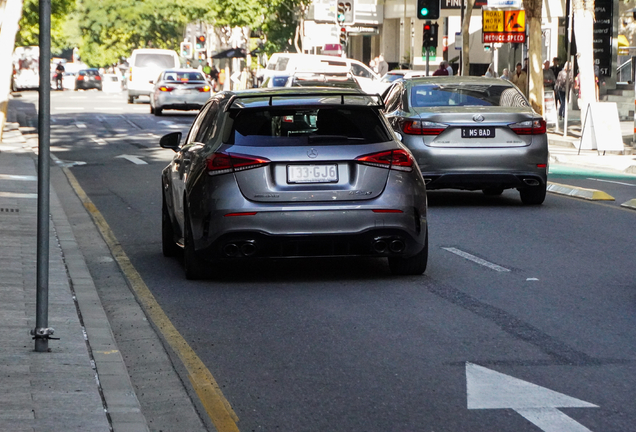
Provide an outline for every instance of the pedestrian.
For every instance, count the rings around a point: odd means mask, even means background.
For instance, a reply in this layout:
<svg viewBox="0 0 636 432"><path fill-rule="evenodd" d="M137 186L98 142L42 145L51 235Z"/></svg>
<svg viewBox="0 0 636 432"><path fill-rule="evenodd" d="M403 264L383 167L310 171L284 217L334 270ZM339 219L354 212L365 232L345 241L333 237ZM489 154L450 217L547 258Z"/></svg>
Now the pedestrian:
<svg viewBox="0 0 636 432"><path fill-rule="evenodd" d="M516 71L512 75L511 82L516 85L523 94L527 97L527 73L522 69L522 65L519 61L516 65Z"/></svg>
<svg viewBox="0 0 636 432"><path fill-rule="evenodd" d="M443 61L441 62L440 63L438 69L434 71L433 76L447 76L448 74L448 72L446 68L446 63L447 62Z"/></svg>
<svg viewBox="0 0 636 432"><path fill-rule="evenodd" d="M560 62L558 57L554 57L552 61L552 65L551 68L556 78L559 74L563 68L560 66Z"/></svg>
<svg viewBox="0 0 636 432"><path fill-rule="evenodd" d="M450 66L449 62L445 61L447 62L445 62L447 66L446 69L448 73L449 76L453 76L454 74L453 68Z"/></svg>
<svg viewBox="0 0 636 432"><path fill-rule="evenodd" d="M555 85L555 89L557 94L557 99L559 103L559 109L558 111L559 119L563 118L565 114L566 92L571 86L572 82L572 75L570 71L570 63L566 62L563 69L562 69L557 77Z"/></svg>
<svg viewBox="0 0 636 432"><path fill-rule="evenodd" d="M486 77L493 78L497 77L497 75L494 69L494 64L492 63L491 62L484 76Z"/></svg>
<svg viewBox="0 0 636 432"><path fill-rule="evenodd" d="M217 92L219 91L219 72L215 65L212 65L210 71L210 77L212 81L214 91Z"/></svg>
<svg viewBox="0 0 636 432"><path fill-rule="evenodd" d="M545 90L554 90L554 86L555 84L556 78L551 68L550 67L550 62L546 60L544 63L543 74L544 91Z"/></svg>
<svg viewBox="0 0 636 432"><path fill-rule="evenodd" d="M56 72L55 76L56 86L56 90L63 90L63 75L65 71L65 67L63 65L61 61L59 61L57 66L55 70Z"/></svg>
<svg viewBox="0 0 636 432"><path fill-rule="evenodd" d="M511 77L508 68L504 68L500 77L502 79L509 81L511 80Z"/></svg>
<svg viewBox="0 0 636 432"><path fill-rule="evenodd" d="M378 67L378 74L381 78L382 77L388 72L388 68L389 68L388 64L385 60L383 54L380 54L378 58L377 69Z"/></svg>

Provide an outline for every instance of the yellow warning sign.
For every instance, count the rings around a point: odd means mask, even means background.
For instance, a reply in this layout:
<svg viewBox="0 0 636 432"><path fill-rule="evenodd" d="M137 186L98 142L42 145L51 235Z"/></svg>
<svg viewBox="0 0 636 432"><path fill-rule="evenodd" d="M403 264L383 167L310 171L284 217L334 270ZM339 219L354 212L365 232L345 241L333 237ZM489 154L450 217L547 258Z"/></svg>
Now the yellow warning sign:
<svg viewBox="0 0 636 432"><path fill-rule="evenodd" d="M523 33L525 32L525 10L512 10L510 11L505 11L504 21L505 19L504 28L504 32Z"/></svg>
<svg viewBox="0 0 636 432"><path fill-rule="evenodd" d="M504 10L482 10L483 32L504 32Z"/></svg>

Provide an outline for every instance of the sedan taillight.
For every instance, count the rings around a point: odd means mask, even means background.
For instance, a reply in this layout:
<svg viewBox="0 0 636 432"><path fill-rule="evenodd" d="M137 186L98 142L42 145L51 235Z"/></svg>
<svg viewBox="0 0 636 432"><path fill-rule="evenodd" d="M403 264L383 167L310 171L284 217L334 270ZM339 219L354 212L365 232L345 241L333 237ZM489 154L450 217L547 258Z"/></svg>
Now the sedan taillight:
<svg viewBox="0 0 636 432"><path fill-rule="evenodd" d="M160 86L159 89L162 92L170 92L174 90L175 89L174 87L164 86Z"/></svg>
<svg viewBox="0 0 636 432"><path fill-rule="evenodd" d="M516 134L521 135L537 135L546 133L547 129L546 121L541 118L539 119L529 120L517 123L511 124L509 126Z"/></svg>
<svg viewBox="0 0 636 432"><path fill-rule="evenodd" d="M205 86L199 87L197 87L197 90L200 92L209 92L210 90L210 86L206 85Z"/></svg>
<svg viewBox="0 0 636 432"><path fill-rule="evenodd" d="M371 166L402 171L412 171L414 162L410 153L404 150L400 149L399 150L387 151L375 153L358 157L356 160L360 163Z"/></svg>
<svg viewBox="0 0 636 432"><path fill-rule="evenodd" d="M235 154L225 153L215 153L207 158L206 164L209 175L217 175L240 171L262 167L270 163L270 160L253 156Z"/></svg>
<svg viewBox="0 0 636 432"><path fill-rule="evenodd" d="M403 124L403 133L410 135L438 135L444 131L448 126L448 125L440 123L424 121L416 120L405 120Z"/></svg>

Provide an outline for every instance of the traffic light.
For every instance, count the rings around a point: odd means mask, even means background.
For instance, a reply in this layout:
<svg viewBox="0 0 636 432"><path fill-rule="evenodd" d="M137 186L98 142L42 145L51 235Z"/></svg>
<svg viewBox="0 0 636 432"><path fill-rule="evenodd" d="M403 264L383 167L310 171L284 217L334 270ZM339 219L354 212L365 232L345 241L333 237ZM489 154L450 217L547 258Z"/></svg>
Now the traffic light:
<svg viewBox="0 0 636 432"><path fill-rule="evenodd" d="M201 50L205 49L205 47L206 37L203 35L199 35L196 39L196 48L197 50Z"/></svg>
<svg viewBox="0 0 636 432"><path fill-rule="evenodd" d="M417 16L419 19L434 20L439 19L440 15L440 0L417 0Z"/></svg>
<svg viewBox="0 0 636 432"><path fill-rule="evenodd" d="M343 2L339 2L337 5L337 19L338 23L344 23L345 19L345 3Z"/></svg>
<svg viewBox="0 0 636 432"><path fill-rule="evenodd" d="M341 27L340 30L340 34L339 38L340 44L343 48L343 51L347 43L347 30L345 27Z"/></svg>
<svg viewBox="0 0 636 432"><path fill-rule="evenodd" d="M180 47L180 52L182 57L187 58L192 58L193 52L192 48L192 44L189 42L183 41L185 42L181 42Z"/></svg>
<svg viewBox="0 0 636 432"><path fill-rule="evenodd" d="M438 24L427 21L423 27L423 46L427 48L432 47L437 47L438 41Z"/></svg>
<svg viewBox="0 0 636 432"><path fill-rule="evenodd" d="M344 4L344 23L347 24L354 24L355 21L354 16L353 1L346 1Z"/></svg>

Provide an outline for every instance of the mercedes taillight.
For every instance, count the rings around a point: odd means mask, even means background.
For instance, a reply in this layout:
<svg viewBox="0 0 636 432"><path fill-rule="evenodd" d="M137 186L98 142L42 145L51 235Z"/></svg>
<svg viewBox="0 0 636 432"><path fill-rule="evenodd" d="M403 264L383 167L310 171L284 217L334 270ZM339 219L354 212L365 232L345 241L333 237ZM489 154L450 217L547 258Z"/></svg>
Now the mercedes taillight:
<svg viewBox="0 0 636 432"><path fill-rule="evenodd" d="M262 167L270 163L270 160L263 158L253 156L236 154L224 153L219 152L213 154L207 158L206 166L209 175L217 175L240 171Z"/></svg>
<svg viewBox="0 0 636 432"><path fill-rule="evenodd" d="M412 171L414 162L410 153L401 149L381 152L361 156L355 159L360 163L365 165L402 171Z"/></svg>

